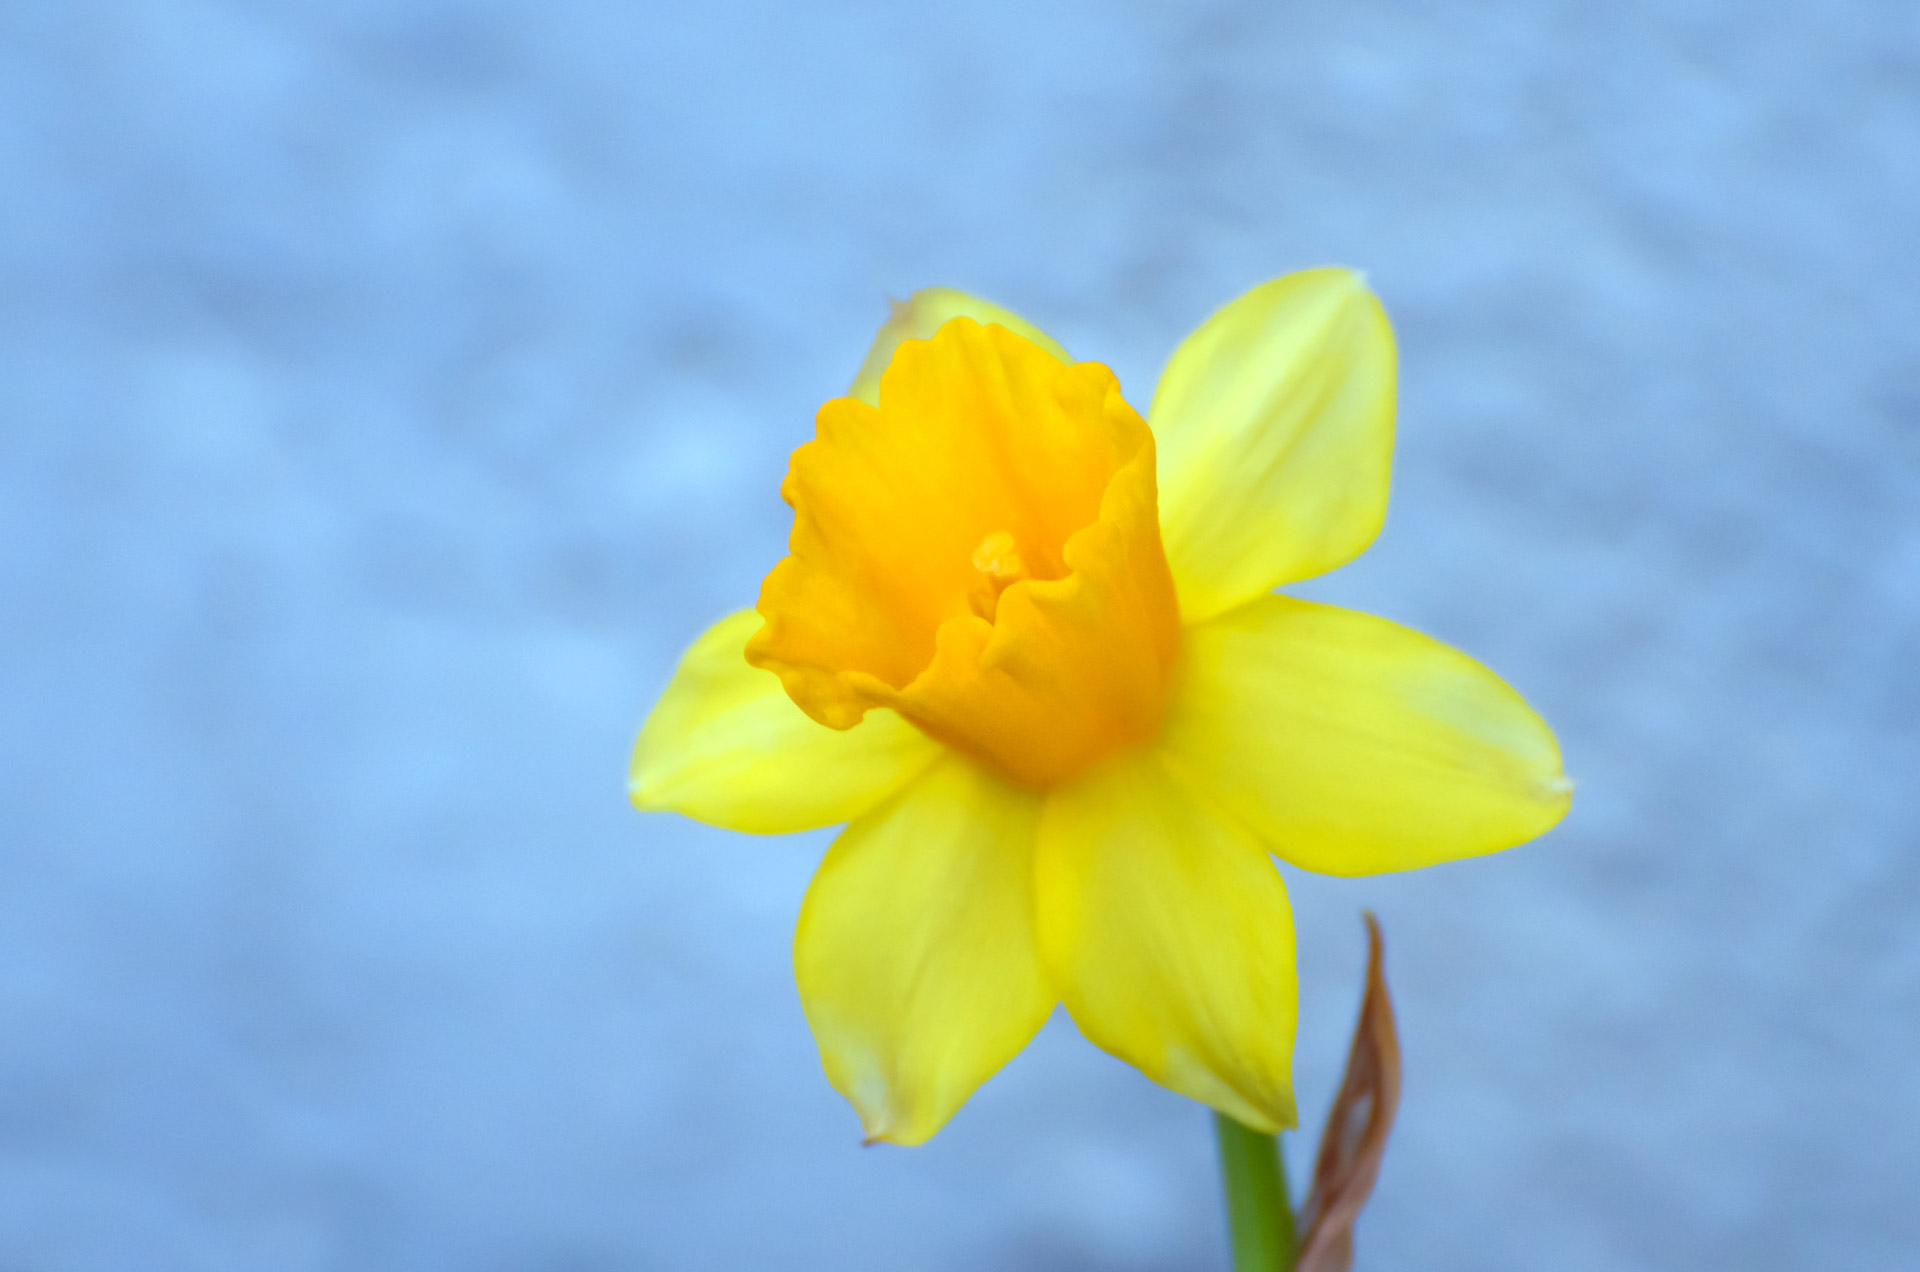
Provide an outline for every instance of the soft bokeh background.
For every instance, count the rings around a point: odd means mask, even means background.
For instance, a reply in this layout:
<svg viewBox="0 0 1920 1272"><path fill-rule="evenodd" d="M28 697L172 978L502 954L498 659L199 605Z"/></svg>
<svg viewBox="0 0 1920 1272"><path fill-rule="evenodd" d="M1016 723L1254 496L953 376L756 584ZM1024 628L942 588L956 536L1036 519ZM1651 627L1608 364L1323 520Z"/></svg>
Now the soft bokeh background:
<svg viewBox="0 0 1920 1272"><path fill-rule="evenodd" d="M823 1081L795 999L785 947L822 835L758 841L628 810L625 750L681 646L709 619L750 601L788 526L776 485L818 402L845 385L891 292L959 284L1022 310L1146 399L1164 353L1218 303L1278 271L1332 261L1366 267L1398 323L1405 363L1395 507L1377 547L1312 593L1393 616L1472 650L1522 688L1557 726L1580 791L1570 820L1536 847L1410 876L1348 882L1290 875L1303 938L1302 1106L1317 1131L1357 999L1363 905L1384 916L1409 1066L1402 1123L1360 1237L1361 1269L1913 1268L1920 1250L1920 216L1920 7L1885 0L1685 3L886 3L344 2L8 0L0 32L0 1270L79 1270L1218 1269L1225 1259L1204 1117L1055 1024L924 1150L860 1150L855 1119Z"/></svg>

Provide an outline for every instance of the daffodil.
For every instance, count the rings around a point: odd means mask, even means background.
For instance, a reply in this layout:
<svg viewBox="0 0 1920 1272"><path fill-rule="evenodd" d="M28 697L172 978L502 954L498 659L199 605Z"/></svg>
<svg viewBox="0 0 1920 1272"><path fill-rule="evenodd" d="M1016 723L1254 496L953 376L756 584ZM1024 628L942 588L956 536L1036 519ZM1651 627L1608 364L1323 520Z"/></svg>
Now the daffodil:
<svg viewBox="0 0 1920 1272"><path fill-rule="evenodd" d="M1296 1122L1290 1068L1298 989L1289 899L1271 857L1335 876L1396 871L1498 850L1537 836L1563 817L1570 797L1554 735L1512 688L1467 655L1389 621L1275 592L1349 562L1378 535L1387 503L1397 372L1393 333L1378 301L1353 272L1322 268L1258 285L1199 326L1172 354L1143 421L1105 365L1077 361L1019 316L953 290L925 290L895 308L846 396L825 403L781 490L795 514L788 555L766 576L756 609L722 619L693 644L640 732L629 776L633 802L741 831L778 834L846 822L806 891L793 947L799 994L830 1081L857 1109L868 1139L917 1144L931 1135L1063 1005L1084 1036L1160 1083L1266 1133Z"/></svg>

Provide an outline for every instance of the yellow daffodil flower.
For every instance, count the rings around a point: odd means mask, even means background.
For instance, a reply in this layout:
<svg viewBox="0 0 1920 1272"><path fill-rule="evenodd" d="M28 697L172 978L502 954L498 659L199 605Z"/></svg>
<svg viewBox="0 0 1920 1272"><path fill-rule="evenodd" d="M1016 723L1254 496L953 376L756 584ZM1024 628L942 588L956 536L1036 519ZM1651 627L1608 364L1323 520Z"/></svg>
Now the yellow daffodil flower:
<svg viewBox="0 0 1920 1272"><path fill-rule="evenodd" d="M1263 283L1219 311L1175 350L1142 421L1105 365L1076 361L1020 317L950 289L920 291L884 325L849 394L820 408L815 439L797 449L781 493L796 512L789 553L765 578L757 608L721 620L694 643L641 731L630 769L633 802L745 832L782 833L845 822L805 895L793 948L799 991L829 1079L856 1107L870 1141L924 1142L1063 1005L1088 1039L1165 1085L1267 1133L1296 1122L1290 1070L1297 992L1290 904L1271 857L1336 876L1396 871L1501 849L1540 835L1563 816L1571 800L1554 735L1513 689L1468 656L1389 621L1273 592L1346 563L1373 541L1386 514L1397 360L1385 312L1354 273L1322 268Z"/></svg>

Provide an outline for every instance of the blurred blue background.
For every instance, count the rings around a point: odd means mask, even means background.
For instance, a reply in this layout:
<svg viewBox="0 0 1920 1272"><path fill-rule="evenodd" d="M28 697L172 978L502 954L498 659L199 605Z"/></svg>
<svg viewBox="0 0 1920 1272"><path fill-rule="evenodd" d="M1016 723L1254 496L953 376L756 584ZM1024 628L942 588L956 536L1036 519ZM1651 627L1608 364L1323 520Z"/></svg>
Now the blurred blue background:
<svg viewBox="0 0 1920 1272"><path fill-rule="evenodd" d="M788 528L776 485L817 404L845 387L891 294L940 282L995 297L1116 370L1140 406L1176 339L1239 290L1287 269L1335 261L1368 269L1403 343L1402 438L1387 532L1361 561L1309 590L1460 643L1520 686L1558 728L1579 792L1571 819L1535 847L1414 875L1351 882L1290 875L1302 935L1302 1109L1317 1133L1357 1003L1363 905L1383 914L1407 1055L1405 1111L1359 1241L1361 1269L1913 1268L1920 1243L1920 7L1890 2L1548 3L717 3L5 0L0 29L0 1270L96 1270L1221 1269L1225 1257L1206 1119L1055 1023L924 1150L870 1150L820 1072L793 991L786 944L823 835L760 841L630 811L622 787L630 737L686 640L754 595Z"/></svg>

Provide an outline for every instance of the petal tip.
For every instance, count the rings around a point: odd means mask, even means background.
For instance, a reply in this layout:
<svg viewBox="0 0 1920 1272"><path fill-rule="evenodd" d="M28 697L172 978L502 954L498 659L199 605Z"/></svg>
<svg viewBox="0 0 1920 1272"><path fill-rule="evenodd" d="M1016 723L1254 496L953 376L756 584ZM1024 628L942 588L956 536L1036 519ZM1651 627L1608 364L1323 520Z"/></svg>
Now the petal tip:
<svg viewBox="0 0 1920 1272"><path fill-rule="evenodd" d="M1224 1091L1215 1091L1212 1098L1206 1098L1201 1101L1261 1134L1274 1135L1297 1128L1299 1121L1296 1099L1290 1085L1283 1089L1268 1091L1249 1090L1237 1085Z"/></svg>
<svg viewBox="0 0 1920 1272"><path fill-rule="evenodd" d="M1553 776L1542 778L1536 788L1539 798L1549 812L1540 827L1530 839L1544 834L1562 822L1570 811L1576 783L1562 772Z"/></svg>
<svg viewBox="0 0 1920 1272"><path fill-rule="evenodd" d="M662 807L647 790L644 784L636 780L630 780L627 785L627 792L630 804L637 810L643 812L662 811Z"/></svg>
<svg viewBox="0 0 1920 1272"><path fill-rule="evenodd" d="M904 1121L891 1109L870 1110L856 1105L855 1109L862 1121L862 1148L869 1148L884 1145L899 1147L915 1147L930 1139L945 1123L945 1119L936 1120L930 1125L926 1124L929 1119L909 1117Z"/></svg>
<svg viewBox="0 0 1920 1272"><path fill-rule="evenodd" d="M1255 1093L1259 1096L1256 1106L1272 1122L1274 1129L1270 1134L1298 1128L1299 1118L1296 1097L1289 1078L1283 1085L1271 1091Z"/></svg>
<svg viewBox="0 0 1920 1272"><path fill-rule="evenodd" d="M665 807L660 801L657 788L659 784L651 773L643 734L642 739L637 739L630 756L625 785L629 801L634 808L643 812L662 811Z"/></svg>
<svg viewBox="0 0 1920 1272"><path fill-rule="evenodd" d="M893 1126L883 1126L877 1129L863 1125L862 1148L872 1148L884 1145L898 1147L909 1147L919 1143L924 1139L903 1138Z"/></svg>

